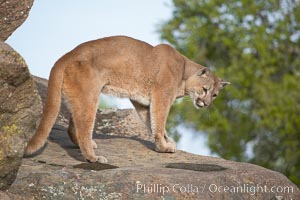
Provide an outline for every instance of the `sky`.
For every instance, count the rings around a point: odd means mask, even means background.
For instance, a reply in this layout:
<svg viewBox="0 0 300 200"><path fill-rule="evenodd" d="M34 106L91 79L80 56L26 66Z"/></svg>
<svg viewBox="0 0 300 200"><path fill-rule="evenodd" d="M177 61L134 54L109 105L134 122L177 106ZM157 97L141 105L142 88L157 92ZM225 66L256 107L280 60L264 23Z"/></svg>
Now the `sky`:
<svg viewBox="0 0 300 200"><path fill-rule="evenodd" d="M42 0L34 2L28 17L26 21L10 36L6 42L22 55L28 66L31 74L48 79L50 71L55 62L63 55L81 43L99 38L116 35L126 35L146 42L152 45L156 45L162 42L157 31L160 24L166 21L172 17L172 4L171 0L151 0L153 1L131 0L124 1L120 0L90 0L86 1L74 0ZM197 135L188 130L182 130L183 134L177 146L180 149L190 152L203 155L210 155L209 151L205 144L207 139L201 135ZM129 100L113 98L114 104L119 108L133 108ZM102 96L107 102L111 101L110 97Z"/></svg>
<svg viewBox="0 0 300 200"><path fill-rule="evenodd" d="M7 41L10 45L22 55L26 61L32 74L48 78L50 70L57 59L81 43L91 40L114 35L125 35L133 37L155 45L160 43L157 27L172 16L171 4L171 0L154 0L150 1L132 0L123 1L121 0L111 0L107 1L101 0L90 0L85 2L78 0L54 0L48 1L44 0L42 1L35 1L28 18L22 26L17 29Z"/></svg>

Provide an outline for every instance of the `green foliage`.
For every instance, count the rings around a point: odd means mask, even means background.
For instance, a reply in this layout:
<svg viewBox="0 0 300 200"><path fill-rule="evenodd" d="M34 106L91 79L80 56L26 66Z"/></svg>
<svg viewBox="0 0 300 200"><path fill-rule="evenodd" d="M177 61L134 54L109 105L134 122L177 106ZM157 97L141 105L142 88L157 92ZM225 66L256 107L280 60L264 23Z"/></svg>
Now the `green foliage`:
<svg viewBox="0 0 300 200"><path fill-rule="evenodd" d="M162 39L169 42L177 49L189 58L210 68L219 76L233 83L222 91L209 109L199 111L194 109L192 103L188 103L184 100L178 101L171 110L169 124L174 125L179 125L183 123L206 132L209 138L209 146L212 152L217 154L226 159L251 162L280 171L287 175L291 180L300 186L300 45L300 0L173 0L173 18L162 25L160 30Z"/></svg>

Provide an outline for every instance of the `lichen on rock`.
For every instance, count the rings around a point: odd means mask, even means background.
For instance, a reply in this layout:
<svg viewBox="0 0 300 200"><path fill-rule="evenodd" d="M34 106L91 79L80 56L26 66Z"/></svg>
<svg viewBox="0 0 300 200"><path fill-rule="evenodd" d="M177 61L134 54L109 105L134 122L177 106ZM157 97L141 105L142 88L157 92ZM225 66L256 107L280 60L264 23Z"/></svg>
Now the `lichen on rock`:
<svg viewBox="0 0 300 200"><path fill-rule="evenodd" d="M32 136L35 131L37 123L41 115L42 106L40 98L36 89L36 87L23 58L8 45L0 41L0 111L0 172L1 170L0 179L0 189L7 189L11 183L12 184L16 175L22 159L26 141Z"/></svg>

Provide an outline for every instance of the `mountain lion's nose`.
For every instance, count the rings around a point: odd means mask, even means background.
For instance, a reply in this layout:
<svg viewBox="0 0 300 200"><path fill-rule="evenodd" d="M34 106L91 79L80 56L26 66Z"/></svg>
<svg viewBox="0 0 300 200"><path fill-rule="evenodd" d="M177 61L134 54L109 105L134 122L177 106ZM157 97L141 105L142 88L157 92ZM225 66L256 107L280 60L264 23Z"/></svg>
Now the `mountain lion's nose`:
<svg viewBox="0 0 300 200"><path fill-rule="evenodd" d="M198 99L196 103L198 105L196 106L203 107L207 107L209 104L204 101L200 99Z"/></svg>
<svg viewBox="0 0 300 200"><path fill-rule="evenodd" d="M201 100L197 100L197 104L196 102L197 106L201 107L204 107L205 105L205 103Z"/></svg>

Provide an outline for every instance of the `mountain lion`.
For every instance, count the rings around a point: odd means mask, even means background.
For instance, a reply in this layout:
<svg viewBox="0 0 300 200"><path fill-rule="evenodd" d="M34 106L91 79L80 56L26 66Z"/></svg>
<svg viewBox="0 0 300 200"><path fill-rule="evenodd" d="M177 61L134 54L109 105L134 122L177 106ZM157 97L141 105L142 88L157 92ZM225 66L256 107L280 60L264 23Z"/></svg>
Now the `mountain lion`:
<svg viewBox="0 0 300 200"><path fill-rule="evenodd" d="M80 45L59 59L51 70L49 81L47 98L40 124L35 134L28 143L25 154L29 155L34 153L44 145L59 112L62 94L66 97L72 115L68 132L71 140L79 146L84 157L90 162L108 162L104 156L96 156L93 149L97 147L96 143L92 140L92 134L98 102L98 98L101 92L119 97L128 97L134 106L140 118L147 126L155 136L155 150L159 152L175 152L177 146L167 135L165 128L166 122L170 108L175 99L187 95L193 99L194 105L197 109L209 106L213 100L217 97L219 90L229 83L224 81L217 77L207 68L191 61L166 43L154 47L144 42L123 36L114 36L87 42Z"/></svg>

